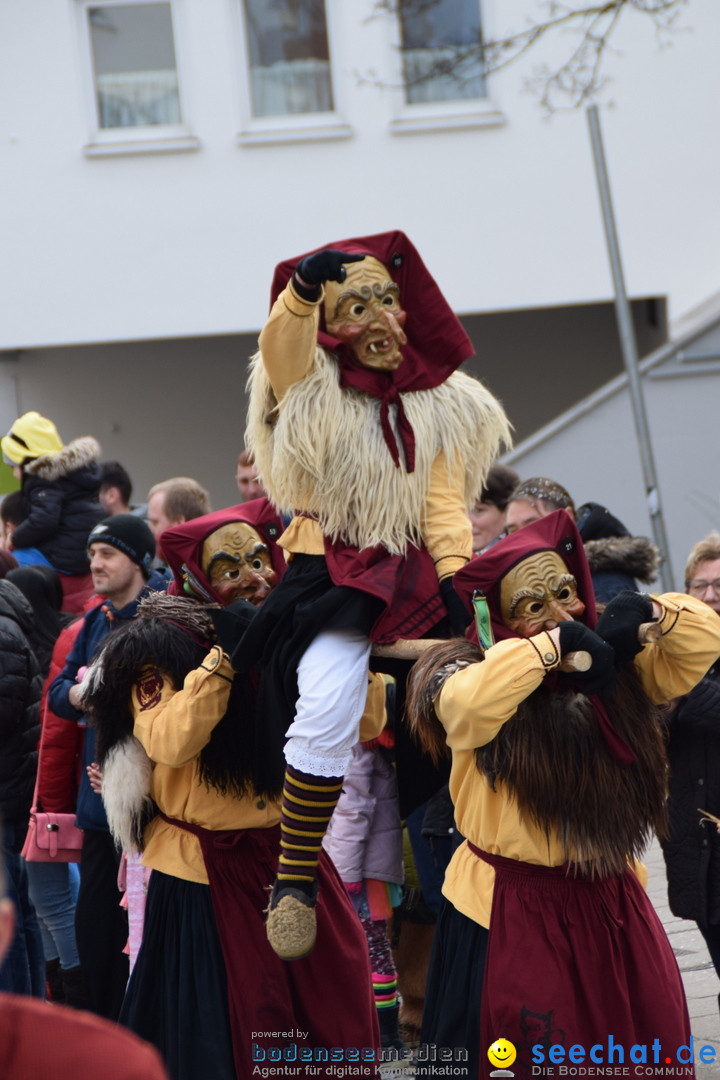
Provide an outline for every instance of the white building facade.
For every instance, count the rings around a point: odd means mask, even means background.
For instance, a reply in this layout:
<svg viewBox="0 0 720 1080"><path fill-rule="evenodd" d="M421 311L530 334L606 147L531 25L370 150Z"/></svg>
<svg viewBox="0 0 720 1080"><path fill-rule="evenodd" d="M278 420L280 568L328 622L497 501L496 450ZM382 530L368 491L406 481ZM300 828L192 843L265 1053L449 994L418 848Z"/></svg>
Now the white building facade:
<svg viewBox="0 0 720 1080"><path fill-rule="evenodd" d="M273 267L278 261L335 239L400 228L413 240L456 311L471 320L478 354L475 370L502 396L522 438L620 370L611 306L612 291L585 111L544 116L523 82L538 64L556 65L573 42L563 34L500 73L488 77L470 60L461 84L448 77L415 84L412 77L481 31L489 38L520 27L541 8L534 0L441 0L434 12L399 17L379 11L374 0L38 0L5 0L0 6L0 158L2 235L0 349L0 428L31 407L53 416L65 440L90 432L99 438L106 458L119 458L134 476L139 499L151 483L174 474L194 475L211 490L217 507L234 500L234 459L243 442L245 367L266 313ZM720 288L720 225L715 178L720 160L720 69L714 53L720 33L718 0L690 0L668 47L660 48L648 17L629 12L614 38L601 117L626 277L645 354L664 343L671 322ZM567 399L560 388L579 376Z"/></svg>

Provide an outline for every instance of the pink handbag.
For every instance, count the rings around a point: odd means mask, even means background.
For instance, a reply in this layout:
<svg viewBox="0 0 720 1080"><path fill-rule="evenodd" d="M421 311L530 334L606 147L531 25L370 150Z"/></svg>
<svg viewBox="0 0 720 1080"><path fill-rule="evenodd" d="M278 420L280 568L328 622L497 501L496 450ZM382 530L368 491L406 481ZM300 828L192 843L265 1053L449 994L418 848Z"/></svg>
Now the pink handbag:
<svg viewBox="0 0 720 1080"><path fill-rule="evenodd" d="M27 862L79 862L81 858L84 832L75 825L75 815L71 813L54 813L38 811L35 804L31 810L28 830L21 854Z"/></svg>
<svg viewBox="0 0 720 1080"><path fill-rule="evenodd" d="M45 812L38 809L38 781L40 773L42 746L42 732L38 748L38 762L28 828L21 855L28 862L81 862L84 832L75 825L75 814L66 812Z"/></svg>

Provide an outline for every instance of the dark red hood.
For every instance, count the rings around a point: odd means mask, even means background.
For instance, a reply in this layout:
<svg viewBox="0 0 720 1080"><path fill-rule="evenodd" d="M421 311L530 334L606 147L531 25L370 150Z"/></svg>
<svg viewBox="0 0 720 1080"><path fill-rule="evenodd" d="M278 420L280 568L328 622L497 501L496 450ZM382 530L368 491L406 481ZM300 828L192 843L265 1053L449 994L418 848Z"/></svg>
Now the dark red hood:
<svg viewBox="0 0 720 1080"><path fill-rule="evenodd" d="M518 563L536 552L551 550L556 551L577 581L578 595L586 606L581 621L592 630L595 626L597 617L591 574L580 535L573 520L567 512L561 508L502 539L485 552L477 556L454 575L453 581L456 590L468 609L472 611L472 598L474 590L479 589L486 595L490 611L495 641L519 636L502 623L500 609L500 584L503 577ZM477 642L474 621L468 634Z"/></svg>
<svg viewBox="0 0 720 1080"><path fill-rule="evenodd" d="M375 257L386 267L400 290L400 303L408 318L404 329L408 343L402 347L403 361L395 372L378 372L360 368L352 361L350 352L340 341L324 331L321 311L321 329L318 334L319 344L335 353L341 363L343 385L351 385L379 397L383 396L389 383L399 391L412 391L439 386L460 364L475 353L470 339L413 245L400 230L370 236L334 241L285 261L276 267L271 290L271 306L286 286L297 264L307 255L328 248Z"/></svg>
<svg viewBox="0 0 720 1080"><path fill-rule="evenodd" d="M239 521L245 522L255 528L269 547L273 568L280 579L286 566L283 550L276 544L283 530L282 520L267 498L263 497L199 517L164 531L161 540L163 552L175 579L167 591L181 596L184 592L182 570L184 565L216 601L221 602L220 598L211 588L200 567L200 557L203 543L207 536L224 524Z"/></svg>

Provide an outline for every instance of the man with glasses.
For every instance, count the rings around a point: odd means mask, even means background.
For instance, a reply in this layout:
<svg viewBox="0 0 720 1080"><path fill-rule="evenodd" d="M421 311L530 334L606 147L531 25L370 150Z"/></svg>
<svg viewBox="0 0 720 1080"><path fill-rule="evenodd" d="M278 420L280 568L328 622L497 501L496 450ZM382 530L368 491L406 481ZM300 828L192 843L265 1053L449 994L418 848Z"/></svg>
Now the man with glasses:
<svg viewBox="0 0 720 1080"><path fill-rule="evenodd" d="M686 587L689 594L701 599L720 615L720 534L713 533L694 548L693 553L699 549L710 551L710 557L703 557L702 561L696 563L692 572L692 578L686 581ZM692 555L691 562L687 565L692 566Z"/></svg>
<svg viewBox="0 0 720 1080"><path fill-rule="evenodd" d="M670 765L669 795L670 833L663 845L668 881L669 905L675 916L695 921L704 937L716 971L720 977L720 839L713 820L720 815L720 661L716 661L699 684L687 695L672 703L669 724L668 754ZM688 594L701 600L720 616L720 533L714 531L695 545L688 559L685 575L685 587Z"/></svg>

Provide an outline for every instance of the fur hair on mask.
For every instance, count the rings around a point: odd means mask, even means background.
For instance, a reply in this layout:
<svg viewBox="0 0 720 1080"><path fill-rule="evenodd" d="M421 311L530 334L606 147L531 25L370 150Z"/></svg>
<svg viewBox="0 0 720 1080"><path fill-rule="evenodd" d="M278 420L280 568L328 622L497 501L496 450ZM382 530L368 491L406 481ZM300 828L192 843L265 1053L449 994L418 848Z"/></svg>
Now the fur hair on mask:
<svg viewBox="0 0 720 1080"><path fill-rule="evenodd" d="M428 754L436 766L451 754L446 742L445 731L436 714L434 704L446 680L458 671L482 660L484 655L478 646L462 638L454 638L429 647L414 664L408 676L405 709L407 726L411 736L423 752Z"/></svg>

